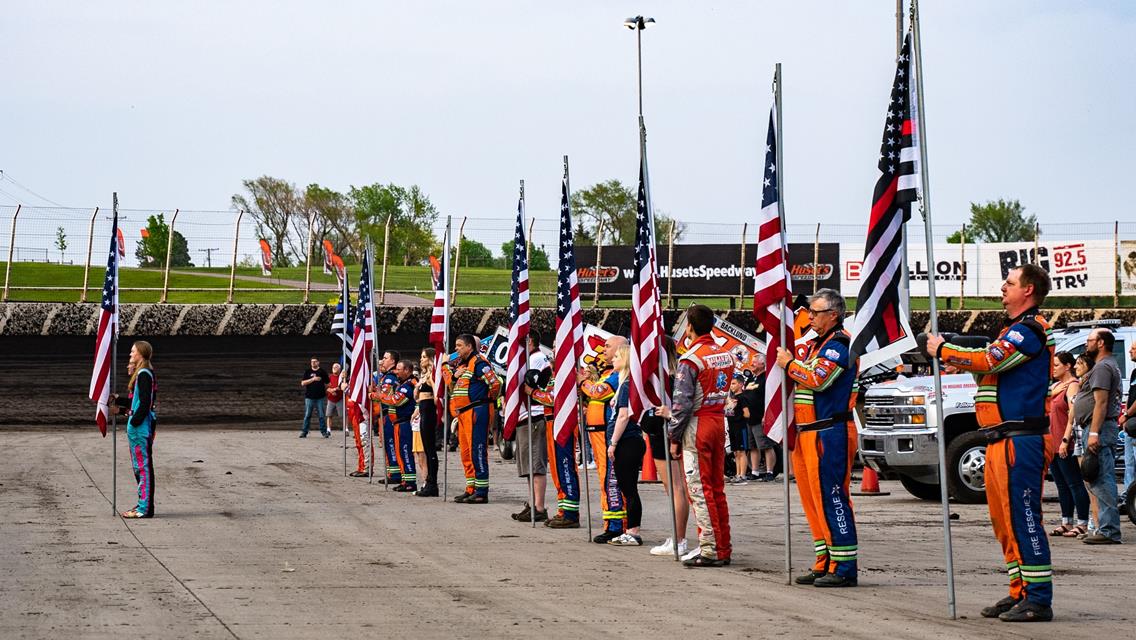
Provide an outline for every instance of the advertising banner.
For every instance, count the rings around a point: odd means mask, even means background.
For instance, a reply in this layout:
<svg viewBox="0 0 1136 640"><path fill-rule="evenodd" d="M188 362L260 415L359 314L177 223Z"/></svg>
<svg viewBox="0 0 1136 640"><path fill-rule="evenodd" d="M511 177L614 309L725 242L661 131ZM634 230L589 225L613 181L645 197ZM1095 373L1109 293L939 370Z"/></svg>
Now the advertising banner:
<svg viewBox="0 0 1136 640"><path fill-rule="evenodd" d="M754 263L756 256L757 244L747 244L743 260L741 244L717 244L695 245L675 244L674 249L674 266L670 265L667 246L659 246L657 252L659 263L659 288L665 296L669 285L674 296L697 294L704 295L738 296L739 291L750 297L753 293ZM602 248L600 267L596 269L596 246L577 246L576 255L581 295L586 296L593 291L598 278L600 293L629 295L635 279L632 248L628 246L606 246ZM840 245L836 243L820 243L820 263L814 267L814 245L809 242L789 245L790 270L794 293L811 293L813 289L813 276L816 271L818 288L840 288Z"/></svg>
<svg viewBox="0 0 1136 640"><path fill-rule="evenodd" d="M1019 243L936 244L934 249L936 264L933 270L927 267L925 246L921 244L909 244L907 261L910 274L910 294L914 297L928 297L928 278L931 271L935 273L937 293L941 297L958 297L961 293L968 297L998 297L1006 274L1014 268L1035 261L1035 245L1032 241ZM1106 240L1065 241L1043 241L1036 246L1037 263L1050 274L1052 281L1050 296L1112 295L1114 290L1114 265L1113 242ZM843 246L841 293L848 298L856 298L862 285L863 245L847 243ZM1136 269L1136 257L1132 266Z"/></svg>
<svg viewBox="0 0 1136 640"><path fill-rule="evenodd" d="M1119 274L1121 295L1136 295L1136 241L1121 241L1119 249L1119 257L1120 265Z"/></svg>

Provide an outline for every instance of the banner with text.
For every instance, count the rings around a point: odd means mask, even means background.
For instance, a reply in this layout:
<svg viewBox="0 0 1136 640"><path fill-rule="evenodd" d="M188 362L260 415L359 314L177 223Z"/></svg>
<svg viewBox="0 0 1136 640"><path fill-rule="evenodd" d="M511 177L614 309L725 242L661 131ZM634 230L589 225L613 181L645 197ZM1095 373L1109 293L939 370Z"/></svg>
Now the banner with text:
<svg viewBox="0 0 1136 640"><path fill-rule="evenodd" d="M667 246L659 246L657 252L659 263L659 285L662 295L666 295L669 286L674 296L705 295L736 296L740 294L752 297L756 244L746 244L743 261L742 244L685 245L675 244L674 249L674 264L670 266ZM627 246L602 246L601 262L597 271L595 246L576 246L576 258L581 295L586 298L593 292L598 278L600 293L629 295L635 279L632 248ZM789 245L789 267L795 294L812 293L815 271L818 287L840 289L840 243L820 243L819 260L815 260L815 246L809 242Z"/></svg>

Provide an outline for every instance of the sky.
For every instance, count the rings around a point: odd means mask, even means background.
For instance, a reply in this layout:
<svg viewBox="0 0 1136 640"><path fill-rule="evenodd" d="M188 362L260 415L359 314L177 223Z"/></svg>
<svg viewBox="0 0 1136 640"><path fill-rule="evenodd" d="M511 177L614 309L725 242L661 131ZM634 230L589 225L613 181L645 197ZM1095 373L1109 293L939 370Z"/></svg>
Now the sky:
<svg viewBox="0 0 1136 640"><path fill-rule="evenodd" d="M0 25L0 72L5 92L0 117L0 167L10 179L0 179L0 205L57 203L74 207L107 206L114 190L125 208L227 210L243 179L264 175L340 189L378 182L420 185L444 215L505 219L515 214L518 180L525 179L528 212L553 224L558 211L563 154L569 156L575 190L613 177L634 186L638 165L635 33L622 26L623 18L645 12L658 23L643 33L643 93L654 204L658 210L690 224L755 220L759 209L761 173L774 63L784 65L783 195L789 224L866 224L895 60L894 0L703 2L503 2L251 1L143 2L95 0L81 3L9 2ZM1016 197L1043 223L1136 220L1126 186L1134 172L1136 105L1136 4L1042 0L926 0L921 6L928 162L935 224L964 223L971 202Z"/></svg>

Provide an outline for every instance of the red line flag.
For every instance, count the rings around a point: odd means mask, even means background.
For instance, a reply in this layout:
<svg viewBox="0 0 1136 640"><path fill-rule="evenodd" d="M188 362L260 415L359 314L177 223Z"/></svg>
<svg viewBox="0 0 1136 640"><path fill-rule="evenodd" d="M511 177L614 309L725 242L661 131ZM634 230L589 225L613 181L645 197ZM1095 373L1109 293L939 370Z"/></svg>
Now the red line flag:
<svg viewBox="0 0 1136 640"><path fill-rule="evenodd" d="M569 187L566 166L566 172L562 185L557 301L554 365L554 439L562 446L567 446L579 425L579 404L576 380L576 369L584 350L582 313L574 252L574 243L569 200Z"/></svg>
<svg viewBox="0 0 1136 640"><path fill-rule="evenodd" d="M530 324L527 246L524 228L524 202L523 193L518 203L518 209L513 256L512 289L510 312L504 404L504 422L503 435L507 439L512 437L520 418L521 406L524 400L523 388L527 365L527 340Z"/></svg>
<svg viewBox="0 0 1136 640"><path fill-rule="evenodd" d="M859 357L860 367L864 370L914 348L916 344L909 322L908 312L901 297L903 225L911 216L910 204L918 199L919 174L917 168L919 153L911 116L910 33L897 60L897 68L884 130L878 167L880 172L874 192L863 266L864 279L858 298L852 333L852 351Z"/></svg>
<svg viewBox="0 0 1136 640"><path fill-rule="evenodd" d="M666 358L660 352L663 333L662 316L657 277L656 245L654 235L654 219L650 204L646 154L642 154L639 181L633 268L636 279L632 287L632 299L630 377L629 411L634 418L638 419L644 411L665 403Z"/></svg>
<svg viewBox="0 0 1136 640"><path fill-rule="evenodd" d="M791 297L791 282L787 264L788 251L782 225L776 163L777 145L775 124L776 115L775 108L770 112L762 188L762 206L759 216L759 232L755 274L754 314L767 333L767 345L765 357L765 407L763 429L770 438L780 443L788 431L787 424L782 415L782 397L781 386L786 383L784 370L776 364L777 348L781 346L780 337L784 326L787 341L793 340L793 317L788 308ZM791 414L786 417L791 421Z"/></svg>
<svg viewBox="0 0 1136 640"><path fill-rule="evenodd" d="M358 300L355 316L352 346L349 391L349 396L360 408L365 410L370 379L370 359L375 340L374 319L372 313L370 282L371 261L370 248L364 250L360 278Z"/></svg>
<svg viewBox="0 0 1136 640"><path fill-rule="evenodd" d="M96 422L101 434L105 437L109 411L109 401L113 362L113 351L118 332L118 283L119 235L117 209L113 217L109 254L102 293L100 314L95 349L95 359L89 391L89 398L97 403Z"/></svg>

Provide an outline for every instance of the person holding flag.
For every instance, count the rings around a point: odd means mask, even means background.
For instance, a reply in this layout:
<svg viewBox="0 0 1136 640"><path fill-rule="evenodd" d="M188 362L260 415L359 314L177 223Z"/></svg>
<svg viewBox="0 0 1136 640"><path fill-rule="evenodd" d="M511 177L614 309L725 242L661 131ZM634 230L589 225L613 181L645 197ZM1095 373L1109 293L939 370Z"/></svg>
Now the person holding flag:
<svg viewBox="0 0 1136 640"><path fill-rule="evenodd" d="M155 484L152 455L153 442L156 428L157 385L151 362L153 347L147 341L136 341L131 347L129 365L131 377L128 383L128 398L121 399L114 395L115 413L123 413L128 416L127 435L132 467L138 487L138 499L136 507L121 514L123 518L153 518L155 506L154 498Z"/></svg>
<svg viewBox="0 0 1136 640"><path fill-rule="evenodd" d="M364 252L360 275L358 301L354 316L348 398L357 412L359 420L354 424L355 442L360 458L358 470L349 475L357 477L368 475L373 476L373 431L371 426L374 422L373 411L369 410L368 388L371 377L370 369L371 357L374 344L374 322L371 293L371 250L368 245Z"/></svg>
<svg viewBox="0 0 1136 640"><path fill-rule="evenodd" d="M417 492L417 468L412 450L413 440L413 430L410 423L416 408L414 397L416 382L413 378L413 363L408 360L400 360L390 373L395 377L396 384L381 386L379 392L380 400L388 412L387 419L391 424L395 437L401 481L392 490L400 492Z"/></svg>
<svg viewBox="0 0 1136 640"><path fill-rule="evenodd" d="M625 521L627 516L622 495L618 489L613 463L607 456L608 445L606 438L607 425L610 420L612 412L611 402L619 385L619 374L610 363L612 356L620 347L628 345L627 338L613 334L605 342L603 358L597 361L601 371L594 381L583 369L577 374L579 389L587 402L585 416L589 446L594 456L600 492L602 516L605 526L604 531L594 537L593 541L598 544L604 544L621 536L624 532Z"/></svg>
<svg viewBox="0 0 1136 640"><path fill-rule="evenodd" d="M384 482L389 485L399 485L403 483L402 470L404 463L399 443L399 436L394 423L391 408L384 399L392 396L400 382L394 370L400 359L400 353L389 349L384 351L379 364L379 372L376 373L375 389L370 398L378 404L382 422L382 434L386 455L386 473Z"/></svg>
<svg viewBox="0 0 1136 640"><path fill-rule="evenodd" d="M820 289L810 297L808 315L817 337L809 342L807 355L801 360L795 359L793 353L783 347L777 349L777 363L796 386L794 397L794 416L798 433L792 456L800 498L813 536L816 561L810 573L797 577L795 583L823 587L853 587L857 585L857 536L849 489L852 465L857 449L857 434L852 414L857 396L857 360L850 350L851 335L844 329L845 301L839 293L831 289Z"/></svg>

